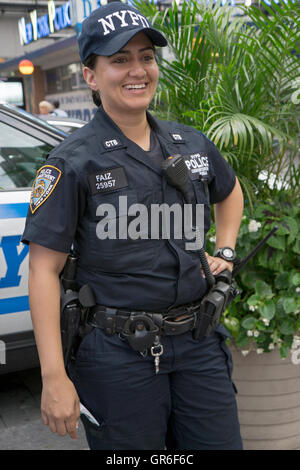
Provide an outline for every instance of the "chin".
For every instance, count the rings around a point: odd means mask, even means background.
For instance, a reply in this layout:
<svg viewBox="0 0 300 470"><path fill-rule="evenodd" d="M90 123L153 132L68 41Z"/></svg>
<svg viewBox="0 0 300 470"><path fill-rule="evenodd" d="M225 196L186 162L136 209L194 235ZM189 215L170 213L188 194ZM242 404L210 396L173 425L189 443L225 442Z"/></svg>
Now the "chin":
<svg viewBox="0 0 300 470"><path fill-rule="evenodd" d="M142 101L144 102L140 102L132 103L134 102L128 103L129 102L124 103L123 110L125 107L128 111L135 112L142 112L147 110L149 106L151 101L147 100Z"/></svg>

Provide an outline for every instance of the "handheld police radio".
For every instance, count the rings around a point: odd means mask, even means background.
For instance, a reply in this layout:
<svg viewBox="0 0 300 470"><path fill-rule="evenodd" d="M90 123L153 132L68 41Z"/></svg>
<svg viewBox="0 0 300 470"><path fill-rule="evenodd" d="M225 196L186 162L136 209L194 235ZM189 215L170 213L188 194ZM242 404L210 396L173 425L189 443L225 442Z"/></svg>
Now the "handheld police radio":
<svg viewBox="0 0 300 470"><path fill-rule="evenodd" d="M161 167L164 174L168 183L178 189L182 193L185 203L191 204L191 199L189 193L189 177L188 170L183 157L179 154L169 157L162 163ZM202 242L199 228L196 226L191 226L192 230L195 236L195 240L201 263L207 281L211 288L215 283L215 279L210 270L203 246L203 242Z"/></svg>
<svg viewBox="0 0 300 470"><path fill-rule="evenodd" d="M202 243L198 250L202 266L208 282L211 285L209 290L202 300L193 332L194 339L201 340L204 336L208 336L212 332L219 322L221 315L230 303L240 293L234 283L234 277L257 252L276 231L278 227L274 227L246 258L242 260L236 265L231 274L229 270L225 270L215 277L211 274ZM175 155L168 158L162 165L162 169L169 184L177 188L182 194L186 202L190 204L190 199L188 191L188 184L189 178L187 169L184 158L180 155ZM191 227L196 233L196 237L200 235L198 227Z"/></svg>

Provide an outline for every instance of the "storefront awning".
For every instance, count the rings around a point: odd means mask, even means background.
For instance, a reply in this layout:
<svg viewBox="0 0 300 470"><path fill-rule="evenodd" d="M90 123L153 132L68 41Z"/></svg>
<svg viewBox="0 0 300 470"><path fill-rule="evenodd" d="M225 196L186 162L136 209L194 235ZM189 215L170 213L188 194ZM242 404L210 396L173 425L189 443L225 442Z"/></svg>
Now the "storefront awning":
<svg viewBox="0 0 300 470"><path fill-rule="evenodd" d="M76 35L72 35L66 39L60 40L50 45L25 54L21 56L11 59L0 64L0 73L7 70L13 70L17 68L20 61L24 59L27 59L33 62L39 58L59 51L77 45L77 39ZM79 55L78 58L79 61Z"/></svg>

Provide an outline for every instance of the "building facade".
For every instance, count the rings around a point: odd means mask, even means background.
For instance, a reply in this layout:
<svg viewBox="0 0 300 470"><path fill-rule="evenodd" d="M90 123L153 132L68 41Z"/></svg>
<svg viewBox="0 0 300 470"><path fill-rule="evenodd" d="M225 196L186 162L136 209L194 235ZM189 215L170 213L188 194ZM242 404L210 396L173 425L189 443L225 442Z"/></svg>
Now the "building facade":
<svg viewBox="0 0 300 470"><path fill-rule="evenodd" d="M68 112L69 116L87 121L91 119L96 110L91 98L91 94L83 79L77 44L77 36L80 30L82 21L96 8L107 3L111 0L18 0L13 2L0 0L0 102L8 102L12 104L20 105L21 99L18 95L20 88L20 77L22 77L24 96L23 108L35 114L39 113L38 103L45 99L49 101L58 100L61 108ZM24 59L30 60L34 66L34 74L25 76L19 72L19 62ZM258 0L220 0L223 5L237 6L241 2L250 4ZM159 7L163 7L169 4L171 0L158 0ZM8 85L11 90L8 94ZM264 0L267 4L270 0Z"/></svg>
<svg viewBox="0 0 300 470"><path fill-rule="evenodd" d="M91 119L96 109L91 98L91 94L82 77L82 68L79 57L77 43L77 35L80 30L81 22L97 7L107 3L107 0L78 0L60 1L56 0L40 1L19 0L14 2L8 2L0 1L0 101L15 104L15 94L5 93L8 78L12 87L13 77L17 78L22 77L24 86L24 108L35 114L39 113L38 103L43 100L51 101L58 100L61 108L67 111L69 116L87 121ZM19 63L24 59L30 60L34 66L34 71L32 75L24 76L19 72Z"/></svg>

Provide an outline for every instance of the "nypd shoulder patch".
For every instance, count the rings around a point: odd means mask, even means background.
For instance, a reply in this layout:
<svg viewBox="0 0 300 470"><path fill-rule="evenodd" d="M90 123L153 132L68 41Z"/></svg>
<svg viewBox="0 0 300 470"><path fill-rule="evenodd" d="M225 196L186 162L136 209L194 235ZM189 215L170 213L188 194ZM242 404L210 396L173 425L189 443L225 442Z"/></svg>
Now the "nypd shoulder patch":
<svg viewBox="0 0 300 470"><path fill-rule="evenodd" d="M61 174L61 170L51 165L45 165L38 170L37 175L34 181L31 193L30 202L30 206L32 214L43 204L50 195L54 189L60 178Z"/></svg>

